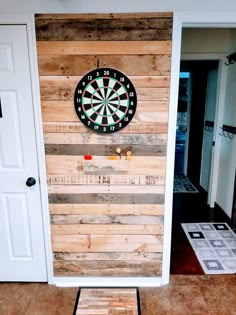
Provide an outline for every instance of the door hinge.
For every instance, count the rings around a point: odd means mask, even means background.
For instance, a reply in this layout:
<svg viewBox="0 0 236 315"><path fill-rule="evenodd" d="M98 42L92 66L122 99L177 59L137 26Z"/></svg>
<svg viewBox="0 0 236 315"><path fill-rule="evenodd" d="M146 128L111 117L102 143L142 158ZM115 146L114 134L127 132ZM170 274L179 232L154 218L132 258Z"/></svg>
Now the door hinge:
<svg viewBox="0 0 236 315"><path fill-rule="evenodd" d="M212 144L213 148L215 145L215 141L213 141Z"/></svg>

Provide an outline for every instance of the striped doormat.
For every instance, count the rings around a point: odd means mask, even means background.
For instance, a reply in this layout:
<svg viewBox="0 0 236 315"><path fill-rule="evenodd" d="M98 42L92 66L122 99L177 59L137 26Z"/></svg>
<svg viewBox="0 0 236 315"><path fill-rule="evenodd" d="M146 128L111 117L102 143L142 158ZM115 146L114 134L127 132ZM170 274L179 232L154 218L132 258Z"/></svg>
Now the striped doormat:
<svg viewBox="0 0 236 315"><path fill-rule="evenodd" d="M186 176L182 174L178 174L174 176L174 193L195 193L199 191L196 188Z"/></svg>
<svg viewBox="0 0 236 315"><path fill-rule="evenodd" d="M116 288L81 288L79 289L74 309L73 315L97 314L102 315L141 315L140 308L139 293L138 288Z"/></svg>

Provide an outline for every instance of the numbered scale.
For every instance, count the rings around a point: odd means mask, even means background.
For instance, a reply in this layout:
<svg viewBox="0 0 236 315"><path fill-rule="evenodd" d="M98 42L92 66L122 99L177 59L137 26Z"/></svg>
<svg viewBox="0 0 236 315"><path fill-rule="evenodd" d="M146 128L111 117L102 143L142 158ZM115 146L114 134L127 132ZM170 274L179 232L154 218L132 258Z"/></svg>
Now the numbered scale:
<svg viewBox="0 0 236 315"><path fill-rule="evenodd" d="M137 97L135 89L131 81L121 72L110 68L98 68L86 74L79 82L75 90L74 99L75 110L82 123L87 127L99 133L112 133L118 131L128 125L131 121L136 111Z"/></svg>

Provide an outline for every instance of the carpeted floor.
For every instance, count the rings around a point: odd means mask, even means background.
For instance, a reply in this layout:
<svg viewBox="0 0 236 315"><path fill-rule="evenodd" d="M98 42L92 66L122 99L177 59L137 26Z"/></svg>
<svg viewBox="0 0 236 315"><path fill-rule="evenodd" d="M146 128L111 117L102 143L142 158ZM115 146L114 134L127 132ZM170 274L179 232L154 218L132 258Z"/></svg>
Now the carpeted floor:
<svg viewBox="0 0 236 315"><path fill-rule="evenodd" d="M182 227L203 269L206 274L232 274L236 273L236 236L227 224L228 223L182 223Z"/></svg>
<svg viewBox="0 0 236 315"><path fill-rule="evenodd" d="M137 288L80 288L78 292L77 298L75 306L73 315L97 314L102 315L140 315L139 293Z"/></svg>
<svg viewBox="0 0 236 315"><path fill-rule="evenodd" d="M174 193L189 193L187 192L195 193L199 191L196 188L186 176L182 174L176 174L174 177Z"/></svg>

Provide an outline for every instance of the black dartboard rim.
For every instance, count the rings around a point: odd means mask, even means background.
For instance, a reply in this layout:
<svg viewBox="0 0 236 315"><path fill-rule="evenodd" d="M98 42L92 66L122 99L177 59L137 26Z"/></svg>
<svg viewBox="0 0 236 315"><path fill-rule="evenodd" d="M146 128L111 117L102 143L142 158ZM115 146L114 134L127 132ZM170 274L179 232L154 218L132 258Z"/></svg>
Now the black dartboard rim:
<svg viewBox="0 0 236 315"><path fill-rule="evenodd" d="M74 94L74 105L76 114L82 123L91 130L101 133L114 133L124 128L130 123L134 116L137 104L137 95L134 86L128 77L119 71L111 68L98 68L87 73L79 82L76 87Z"/></svg>

